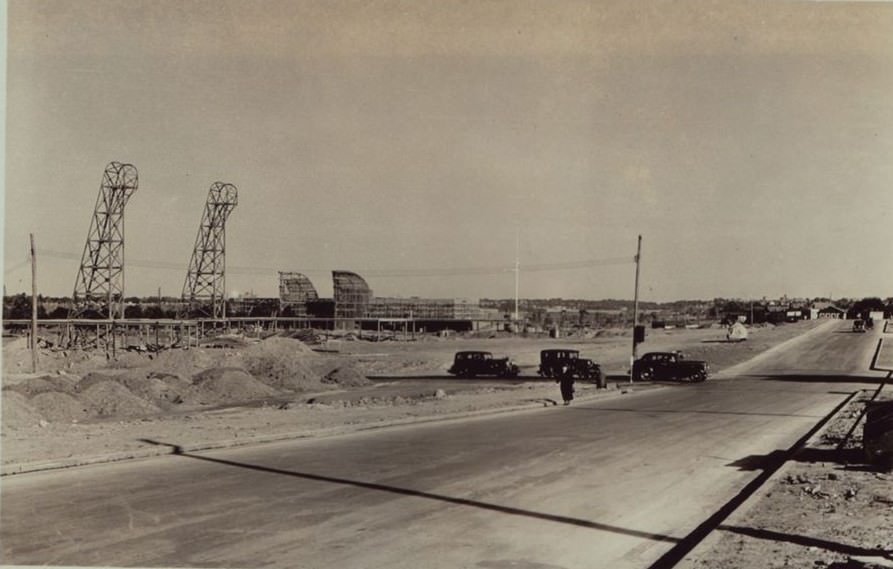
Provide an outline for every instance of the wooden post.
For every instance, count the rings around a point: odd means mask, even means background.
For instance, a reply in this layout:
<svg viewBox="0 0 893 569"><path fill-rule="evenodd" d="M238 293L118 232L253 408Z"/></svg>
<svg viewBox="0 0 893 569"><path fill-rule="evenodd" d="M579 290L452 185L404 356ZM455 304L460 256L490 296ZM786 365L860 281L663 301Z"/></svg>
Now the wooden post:
<svg viewBox="0 0 893 569"><path fill-rule="evenodd" d="M32 276L32 300L31 323L31 341L32 363L32 372L36 372L38 360L37 352L38 348L37 333L37 284L36 261L36 252L34 235L30 233L31 254Z"/></svg>
<svg viewBox="0 0 893 569"><path fill-rule="evenodd" d="M633 341L631 362L630 369L630 382L633 382L633 366L637 356L637 344L635 338L635 327L638 326L638 305L639 283L639 274L641 255L641 250L642 238L639 234L638 239L637 253L635 259L636 264L635 283L634 302L633 325Z"/></svg>

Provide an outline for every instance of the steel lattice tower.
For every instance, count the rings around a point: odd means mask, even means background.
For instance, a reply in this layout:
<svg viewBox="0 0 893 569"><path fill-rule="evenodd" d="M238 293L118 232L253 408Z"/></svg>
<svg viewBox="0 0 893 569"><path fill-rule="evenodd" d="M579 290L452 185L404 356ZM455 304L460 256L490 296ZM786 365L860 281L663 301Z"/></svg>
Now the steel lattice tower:
<svg viewBox="0 0 893 569"><path fill-rule="evenodd" d="M182 297L189 313L200 312L215 318L225 317L225 221L237 204L237 190L235 186L221 182L215 182L210 189L183 290Z"/></svg>
<svg viewBox="0 0 893 569"><path fill-rule="evenodd" d="M138 186L138 174L134 165L112 162L106 167L103 177L74 289L72 307L69 315L73 317L92 310L109 318L123 317L124 267L124 206Z"/></svg>

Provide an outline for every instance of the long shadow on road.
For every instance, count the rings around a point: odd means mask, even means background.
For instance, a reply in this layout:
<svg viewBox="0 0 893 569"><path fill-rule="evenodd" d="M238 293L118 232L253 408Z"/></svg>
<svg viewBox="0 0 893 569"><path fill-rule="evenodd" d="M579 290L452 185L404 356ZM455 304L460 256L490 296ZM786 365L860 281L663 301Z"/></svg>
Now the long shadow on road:
<svg viewBox="0 0 893 569"><path fill-rule="evenodd" d="M698 410L674 409L652 409L630 408L606 407L602 406L596 407L583 407L579 406L572 409L576 411L597 412L609 411L614 412L645 413L650 414L695 414L718 415L728 416L729 415L754 416L777 417L785 417L808 418L818 419L822 417L816 415L808 415L785 413L768 413L746 412L724 411Z"/></svg>
<svg viewBox="0 0 893 569"><path fill-rule="evenodd" d="M582 519L538 512L461 498L442 495L394 486L302 472L298 472L208 457L186 452L178 445L147 439L138 439L142 442L171 448L174 455L212 463L304 479L351 486L434 500L459 505L472 507L514 515L523 516L580 527L625 535L662 542L679 542L678 538L670 536L614 526Z"/></svg>
<svg viewBox="0 0 893 569"><path fill-rule="evenodd" d="M723 522L765 483L776 472L801 449L805 446L806 442L816 433L841 409L848 403L855 394L845 399L826 416L815 424L811 429L786 450L773 452L760 458L760 466L761 472L713 514L695 528L674 546L651 565L648 569L669 569L675 566L712 532L720 527Z"/></svg>
<svg viewBox="0 0 893 569"><path fill-rule="evenodd" d="M742 376L750 379L767 380L787 382L820 383L849 383L880 384L885 382L888 378L881 376L847 375L837 374L830 374L826 375L816 374L757 374L753 375Z"/></svg>

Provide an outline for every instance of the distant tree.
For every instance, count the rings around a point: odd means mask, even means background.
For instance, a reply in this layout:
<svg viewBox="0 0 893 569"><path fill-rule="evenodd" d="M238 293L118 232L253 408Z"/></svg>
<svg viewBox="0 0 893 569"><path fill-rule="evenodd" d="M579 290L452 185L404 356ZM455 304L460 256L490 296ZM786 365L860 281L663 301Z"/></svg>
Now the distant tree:
<svg viewBox="0 0 893 569"><path fill-rule="evenodd" d="M4 298L3 313L3 319L30 319L32 314L31 297L23 293ZM46 319L47 315L45 308L41 305L41 297L38 296L37 318Z"/></svg>
<svg viewBox="0 0 893 569"><path fill-rule="evenodd" d="M884 311L885 307L884 302L878 297L867 297L855 302L854 302L850 311L852 314L859 316L867 316L870 311Z"/></svg>
<svg viewBox="0 0 893 569"><path fill-rule="evenodd" d="M150 319L160 319L165 317L165 313L160 307L155 304L151 304L143 307L143 313L142 317Z"/></svg>
<svg viewBox="0 0 893 569"><path fill-rule="evenodd" d="M143 318L144 314L142 307L138 304L130 304L125 307L124 312L124 318L133 319L138 319Z"/></svg>
<svg viewBox="0 0 893 569"><path fill-rule="evenodd" d="M53 319L66 319L68 316L68 308L62 306L58 306L48 314L48 318Z"/></svg>

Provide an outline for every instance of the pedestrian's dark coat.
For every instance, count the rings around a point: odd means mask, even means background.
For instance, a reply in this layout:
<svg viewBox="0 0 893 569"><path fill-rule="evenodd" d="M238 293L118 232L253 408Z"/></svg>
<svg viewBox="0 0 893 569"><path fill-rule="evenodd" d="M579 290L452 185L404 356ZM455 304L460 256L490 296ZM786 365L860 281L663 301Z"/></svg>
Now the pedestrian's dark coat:
<svg viewBox="0 0 893 569"><path fill-rule="evenodd" d="M560 385L561 394L565 405L567 405L573 400L574 388L574 383L575 379L570 367L566 365L562 367L559 377L557 381Z"/></svg>

